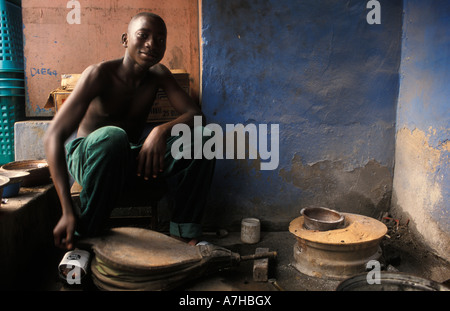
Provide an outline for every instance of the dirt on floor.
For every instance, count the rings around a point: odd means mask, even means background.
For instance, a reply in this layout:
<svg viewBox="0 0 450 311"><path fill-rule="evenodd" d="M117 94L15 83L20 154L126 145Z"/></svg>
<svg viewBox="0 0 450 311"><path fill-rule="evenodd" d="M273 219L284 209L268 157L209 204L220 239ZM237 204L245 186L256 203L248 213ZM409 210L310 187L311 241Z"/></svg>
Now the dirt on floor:
<svg viewBox="0 0 450 311"><path fill-rule="evenodd" d="M200 275L195 279L187 282L177 289L184 291L335 291L342 281L313 277L300 273L294 266L293 249L297 239L288 231L270 232L261 232L261 241L256 244L243 244L240 238L240 232L230 232L223 229L215 232L204 233L203 239L215 245L221 246L241 255L249 255L254 254L257 248L267 248L271 251L277 251L277 259L269 261L268 281L260 282L253 280L253 261L242 262L237 266L219 270L209 275ZM434 254L413 235L407 223L402 224L387 216L383 221L388 226L388 232L381 242L382 255L380 259L381 269L387 271L400 272L438 282L447 284L450 279L450 263ZM33 284L39 290L62 291L97 291L89 275L84 280L81 286L68 285L58 276L57 266L65 252L56 249L49 253L46 265L43 282Z"/></svg>
<svg viewBox="0 0 450 311"><path fill-rule="evenodd" d="M444 283L450 285L450 263L434 254L420 239L413 234L409 227L408 221L402 223L398 220L388 216L381 219L389 229L381 244L385 268L390 270L413 274L440 283Z"/></svg>

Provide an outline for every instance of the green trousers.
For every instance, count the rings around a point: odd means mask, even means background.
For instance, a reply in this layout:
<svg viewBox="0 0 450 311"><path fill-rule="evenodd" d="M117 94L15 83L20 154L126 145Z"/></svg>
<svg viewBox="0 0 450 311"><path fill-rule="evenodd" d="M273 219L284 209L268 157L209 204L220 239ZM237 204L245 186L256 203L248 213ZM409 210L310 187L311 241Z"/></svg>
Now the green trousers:
<svg viewBox="0 0 450 311"><path fill-rule="evenodd" d="M127 134L123 129L113 126L107 126L94 131L86 137L77 138L66 144L66 157L69 173L84 188L80 194L81 208L76 230L76 235L85 237L98 235L104 228L105 222L118 201L120 194L136 186L137 182L146 184L142 177L137 177L137 156L143 144L133 144L129 142ZM164 170L157 179L167 179L172 189L174 206L172 218L170 224L170 234L177 236L187 238L199 237L202 233L201 223L214 170L215 160L199 159L174 159L171 153L171 146L180 137L172 136L167 139L167 149L164 162ZM155 185L154 179L147 182L149 188ZM192 132L200 130L206 130L203 128L196 128Z"/></svg>

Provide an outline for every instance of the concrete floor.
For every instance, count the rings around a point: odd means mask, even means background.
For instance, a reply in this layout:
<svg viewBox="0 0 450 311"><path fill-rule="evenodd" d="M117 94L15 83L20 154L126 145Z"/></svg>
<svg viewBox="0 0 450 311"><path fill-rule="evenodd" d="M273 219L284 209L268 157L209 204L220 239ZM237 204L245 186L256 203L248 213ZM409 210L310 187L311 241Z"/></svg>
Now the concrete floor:
<svg viewBox="0 0 450 311"><path fill-rule="evenodd" d="M296 241L292 234L287 232L262 232L260 242L253 245L243 244L240 240L240 232L230 232L224 237L220 237L215 233L208 233L204 235L204 239L213 244L224 247L241 255L254 254L257 247L269 248L270 251L276 251L278 255L276 260L269 262L269 276L270 282L254 282L253 277L253 261L242 262L239 266L226 269L207 276L202 276L185 284L176 290L196 292L201 291L335 291L340 281L330 280L308 276L295 269L293 265L293 247ZM390 270L395 270L441 283L450 279L450 264L435 256L413 240L410 234L407 230L401 233L397 232L396 238L385 238L381 244L383 251L383 261ZM41 290L68 291L98 291L89 278L85 278L82 285L70 286L59 279L56 269L58 263L64 252L56 250L52 260L48 266L47 279L43 284L39 285Z"/></svg>
<svg viewBox="0 0 450 311"><path fill-rule="evenodd" d="M14 271L15 275L3 284L6 289L50 291L78 291L93 292L98 290L93 284L89 274L83 281L83 285L69 286L58 276L57 267L65 252L53 247L51 232L54 223L57 219L52 202L56 200L56 193L52 187L47 186L43 189L37 189L32 193L24 192L16 198L12 198L2 208L4 212L2 225L20 223L15 234L16 239L11 240L11 234L3 236L4 240L1 245L5 247L2 252L15 253L14 261L8 261L1 267ZM269 262L269 279L277 282L254 282L253 277L253 261L243 262L238 266L220 271L207 276L203 275L196 279L185 284L176 290L193 292L210 291L240 292L253 291L335 291L340 282L338 281L307 276L294 268L293 247L296 242L295 237L286 229L286 231L272 232L261 232L261 241L253 245L243 244L240 239L240 232L233 232L220 236L214 232L205 234L203 239L213 244L224 247L241 255L255 254L256 247L267 248L271 251L276 251L278 255L276 260ZM432 253L410 231L407 225L398 226L397 224L387 222L388 233L381 243L383 253L382 260L385 268L447 284L450 279L450 264ZM144 227L151 222L144 217L144 224L134 223L135 226ZM23 232L23 228L33 227L36 231ZM44 238L45 243L32 239L37 236ZM33 232L46 233L44 237ZM168 231L162 227L158 229L162 232Z"/></svg>

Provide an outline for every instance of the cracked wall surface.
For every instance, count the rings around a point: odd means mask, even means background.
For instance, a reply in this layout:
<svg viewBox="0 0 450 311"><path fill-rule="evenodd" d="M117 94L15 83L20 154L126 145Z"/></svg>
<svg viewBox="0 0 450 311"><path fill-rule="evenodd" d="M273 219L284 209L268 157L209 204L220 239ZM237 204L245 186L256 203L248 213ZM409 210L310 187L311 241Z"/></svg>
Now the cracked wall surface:
<svg viewBox="0 0 450 311"><path fill-rule="evenodd" d="M404 0L404 7L402 53L400 71L400 83L397 116L396 133L395 166L392 204L397 216L410 219L410 226L433 251L442 257L450 261L450 168L449 155L450 117L449 104L450 92L449 85L450 60L449 56L450 38L448 31L450 24L450 2L438 0L427 2L412 0Z"/></svg>
<svg viewBox="0 0 450 311"><path fill-rule="evenodd" d="M298 216L302 207L319 204L345 211L377 216L388 208L393 176L396 108L398 93L402 14L402 1L385 1L382 6L383 25L372 26L367 23L367 1L308 0L304 1L278 0L251 1L247 0L230 0L224 1L202 0L202 108L209 122L224 126L228 124L279 124L279 166L273 171L260 171L259 160L218 160L205 223L227 226L232 224L237 230L242 217L256 217L261 219L263 228L286 230L290 221Z"/></svg>
<svg viewBox="0 0 450 311"><path fill-rule="evenodd" d="M296 155L292 161L292 166L290 170L281 169L280 174L285 182L291 183L296 187L302 190L305 196L304 205L317 206L322 206L335 209L342 212L355 213L377 218L389 209L392 186L392 172L388 167L384 166L373 160L371 160L365 165L349 171L345 170L342 161L322 161L308 165L303 165L300 157Z"/></svg>
<svg viewBox="0 0 450 311"><path fill-rule="evenodd" d="M450 213L448 199L449 194L445 187L445 183L448 176L448 167L450 143L448 141L436 148L429 144L430 135L416 128L412 131L406 128L402 128L397 132L396 159L393 199L393 209L395 213L406 219L410 219L414 230L420 234L428 244L445 258L449 259L450 249Z"/></svg>

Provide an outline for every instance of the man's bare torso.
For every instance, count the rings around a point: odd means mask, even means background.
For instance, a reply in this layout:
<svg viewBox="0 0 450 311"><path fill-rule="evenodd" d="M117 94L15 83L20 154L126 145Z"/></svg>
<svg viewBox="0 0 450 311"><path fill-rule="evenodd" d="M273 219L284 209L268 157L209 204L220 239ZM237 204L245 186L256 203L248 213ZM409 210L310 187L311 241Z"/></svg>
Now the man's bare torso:
<svg viewBox="0 0 450 311"><path fill-rule="evenodd" d="M128 82L121 74L120 67L123 61L119 59L98 64L101 77L99 83L101 83L97 97L92 100L80 125L78 131L78 137L86 136L90 133L101 127L110 125L119 127L125 130L129 137L130 141L135 142L139 139L159 87L158 80L158 64L148 70L146 74L140 81Z"/></svg>

